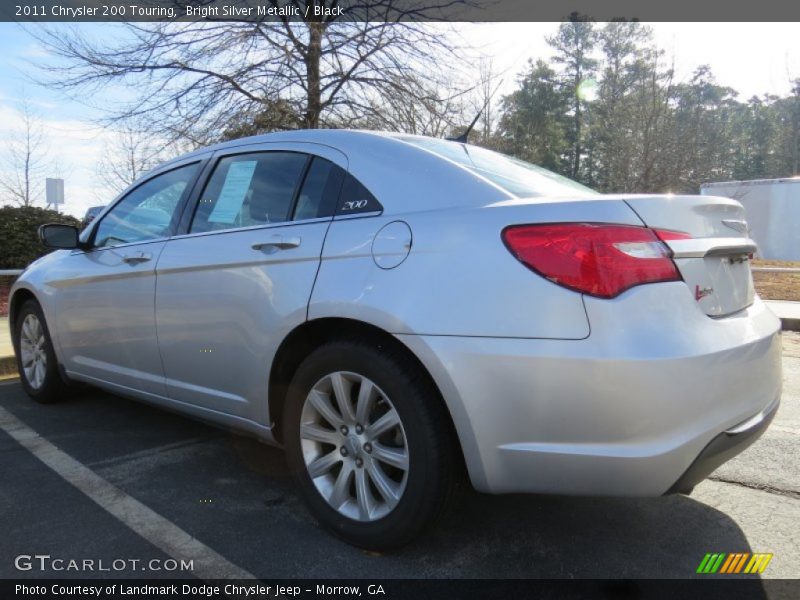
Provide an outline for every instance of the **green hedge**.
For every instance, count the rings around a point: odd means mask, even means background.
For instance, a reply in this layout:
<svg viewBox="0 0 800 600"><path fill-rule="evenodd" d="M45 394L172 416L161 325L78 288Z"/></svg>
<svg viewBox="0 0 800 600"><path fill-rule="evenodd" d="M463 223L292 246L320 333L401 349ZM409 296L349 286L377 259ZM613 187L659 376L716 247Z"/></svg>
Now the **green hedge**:
<svg viewBox="0 0 800 600"><path fill-rule="evenodd" d="M9 269L24 268L35 259L52 251L43 245L38 238L37 231L39 226L46 223L61 223L81 227L80 221L73 217L61 214L55 211L36 207L15 207L5 206L0 209L0 269Z"/></svg>

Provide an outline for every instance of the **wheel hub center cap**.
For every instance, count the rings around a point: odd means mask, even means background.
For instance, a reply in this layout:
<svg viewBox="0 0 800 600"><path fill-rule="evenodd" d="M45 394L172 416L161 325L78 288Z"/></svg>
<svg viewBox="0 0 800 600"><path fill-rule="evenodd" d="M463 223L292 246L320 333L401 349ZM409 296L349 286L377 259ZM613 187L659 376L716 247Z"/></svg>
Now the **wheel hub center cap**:
<svg viewBox="0 0 800 600"><path fill-rule="evenodd" d="M352 434L346 437L344 446L348 451L349 455L355 458L360 456L361 452L361 446L359 438L356 435Z"/></svg>

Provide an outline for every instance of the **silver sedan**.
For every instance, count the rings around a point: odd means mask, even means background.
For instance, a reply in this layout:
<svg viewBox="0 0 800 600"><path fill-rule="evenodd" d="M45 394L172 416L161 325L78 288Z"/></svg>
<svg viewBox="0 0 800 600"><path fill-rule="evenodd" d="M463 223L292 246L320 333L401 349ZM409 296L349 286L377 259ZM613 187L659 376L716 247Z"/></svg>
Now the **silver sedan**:
<svg viewBox="0 0 800 600"><path fill-rule="evenodd" d="M781 392L779 323L754 292L749 262L754 250L741 205L726 198L662 195L603 195L533 165L471 145L416 136L355 131L293 131L243 139L199 150L159 166L111 202L82 233L63 225L43 225L39 236L56 251L31 264L11 290L10 319L23 385L33 399L48 403L64 397L70 382L83 382L222 425L284 447L303 496L320 523L353 544L382 550L404 544L433 523L462 473L478 491L646 496L686 491L758 437L775 413Z"/></svg>

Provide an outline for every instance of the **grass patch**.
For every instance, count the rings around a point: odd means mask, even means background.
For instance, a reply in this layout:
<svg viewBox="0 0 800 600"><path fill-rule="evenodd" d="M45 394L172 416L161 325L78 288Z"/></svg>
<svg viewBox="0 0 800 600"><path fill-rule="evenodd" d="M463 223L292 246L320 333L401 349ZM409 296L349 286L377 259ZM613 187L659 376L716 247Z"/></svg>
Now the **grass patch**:
<svg viewBox="0 0 800 600"><path fill-rule="evenodd" d="M762 299L773 300L800 301L800 273L782 273L754 272L753 277L756 290ZM800 268L800 262L796 261L752 260L752 267L769 267Z"/></svg>

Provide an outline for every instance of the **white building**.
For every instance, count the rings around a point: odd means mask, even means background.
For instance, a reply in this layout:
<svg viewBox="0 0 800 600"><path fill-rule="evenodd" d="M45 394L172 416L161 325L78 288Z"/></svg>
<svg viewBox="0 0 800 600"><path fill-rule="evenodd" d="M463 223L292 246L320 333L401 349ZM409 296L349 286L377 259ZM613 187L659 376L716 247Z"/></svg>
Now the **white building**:
<svg viewBox="0 0 800 600"><path fill-rule="evenodd" d="M752 238L757 242L759 249L758 258L778 260L800 261L800 177L793 178L722 182L703 184L700 191L702 195L729 197L738 201L745 207Z"/></svg>

